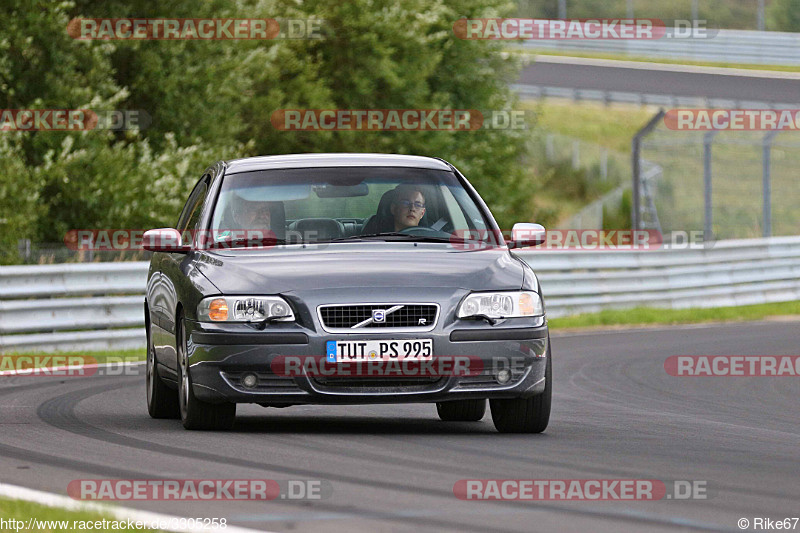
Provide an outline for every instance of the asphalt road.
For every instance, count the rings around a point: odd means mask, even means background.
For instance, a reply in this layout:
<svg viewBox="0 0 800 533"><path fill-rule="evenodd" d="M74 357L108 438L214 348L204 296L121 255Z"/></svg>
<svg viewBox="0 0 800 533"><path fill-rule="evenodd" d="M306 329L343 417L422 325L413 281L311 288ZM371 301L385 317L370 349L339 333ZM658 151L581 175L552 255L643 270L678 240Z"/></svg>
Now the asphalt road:
<svg viewBox="0 0 800 533"><path fill-rule="evenodd" d="M581 89L587 89L689 97L701 97L790 104L800 102L800 80L778 78L711 74L699 72L685 72L666 70L643 70L639 68L625 68L587 64L560 63L561 59L549 56L545 61L538 61L525 67L518 83L532 85ZM664 68L677 68L665 64ZM773 73L778 77L782 73Z"/></svg>
<svg viewBox="0 0 800 533"><path fill-rule="evenodd" d="M0 481L62 494L71 480L89 478L287 479L325 479L333 494L317 502L125 502L125 506L184 516L226 517L232 525L275 531L594 531L623 532L691 530L736 531L739 518L798 516L800 496L800 378L668 377L663 360L670 355L797 355L800 323L762 323L553 336L555 398L550 426L543 435L499 435L488 417L478 423L447 423L439 421L432 405L264 408L257 406L240 407L236 429L230 433L185 432L178 421L151 420L146 413L143 375L61 378L21 376L0 378ZM706 481L708 500L522 502L460 501L452 495L455 481L465 479L645 479Z"/></svg>

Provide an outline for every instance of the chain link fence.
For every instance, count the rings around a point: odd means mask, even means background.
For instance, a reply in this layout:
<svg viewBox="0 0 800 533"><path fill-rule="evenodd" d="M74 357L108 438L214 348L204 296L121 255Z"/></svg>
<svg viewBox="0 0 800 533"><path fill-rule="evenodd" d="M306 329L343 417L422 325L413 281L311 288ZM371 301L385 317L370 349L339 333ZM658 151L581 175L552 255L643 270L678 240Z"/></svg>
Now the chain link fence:
<svg viewBox="0 0 800 533"><path fill-rule="evenodd" d="M797 185L800 172L800 133L791 131L781 133L758 131L722 131L714 132L669 130L661 119L643 138L640 150L640 227L663 231L704 231L707 239L710 232L714 240L794 235L800 234L800 192Z"/></svg>

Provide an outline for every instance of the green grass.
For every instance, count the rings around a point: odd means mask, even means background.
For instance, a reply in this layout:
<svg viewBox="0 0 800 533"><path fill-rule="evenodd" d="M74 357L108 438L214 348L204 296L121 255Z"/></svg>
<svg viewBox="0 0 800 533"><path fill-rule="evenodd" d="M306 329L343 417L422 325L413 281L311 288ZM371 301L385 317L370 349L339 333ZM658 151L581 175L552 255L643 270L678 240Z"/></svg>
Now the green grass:
<svg viewBox="0 0 800 533"><path fill-rule="evenodd" d="M550 99L537 102L527 101L520 103L523 109L535 111L537 118L537 127L543 130L560 134L595 144L618 152L631 153L631 140L638 130L644 126L655 113L639 105L617 104L606 106L600 103L586 102L567 102Z"/></svg>
<svg viewBox="0 0 800 533"><path fill-rule="evenodd" d="M702 309L697 308L689 309L661 309L644 307L622 310L606 310L596 313L582 314L568 317L549 319L549 325L555 330L563 330L573 328L585 328L621 325L646 325L661 324L666 325L711 322L752 321L760 320L770 317L779 317L792 316L800 320L800 301Z"/></svg>
<svg viewBox="0 0 800 533"><path fill-rule="evenodd" d="M635 56L628 56L623 54L601 53L572 51L564 52L549 50L527 50L520 52L516 50L514 51L530 57L538 55L566 57L576 57L592 59L603 59L638 62L646 62L676 65L699 66L742 69L749 70L761 70L783 72L800 72L800 66L780 65L769 65L703 61Z"/></svg>
<svg viewBox="0 0 800 533"><path fill-rule="evenodd" d="M0 355L0 370L18 369L17 364L24 364L26 368L34 368L83 364L98 364L142 361L146 360L146 352L143 348L134 350L122 350L70 352L55 352L51 353L37 352L13 352ZM27 359L24 363L14 362L14 358L20 356L34 358L29 362L34 363L29 367Z"/></svg>
<svg viewBox="0 0 800 533"><path fill-rule="evenodd" d="M109 521L115 520L112 515L92 511L82 510L74 511L51 507L25 501L0 498L0 518L7 520L12 519L25 522L32 518L42 521L69 521L68 527L63 528L58 525L54 527L47 527L47 524L41 524L42 527L30 529L24 528L18 530L22 531L57 533L87 530L74 527L76 521L96 522L105 519ZM120 528L113 531L160 531L151 529L136 529ZM94 531L112 531L109 527L105 529L101 528ZM15 531L14 528L6 528L2 531Z"/></svg>
<svg viewBox="0 0 800 533"><path fill-rule="evenodd" d="M146 357L146 350L142 348L143 349L121 350L89 351L85 352L58 352L58 355L83 355L90 356L96 359L98 363L106 362L109 360L116 362L120 361L120 359L127 361L143 361Z"/></svg>

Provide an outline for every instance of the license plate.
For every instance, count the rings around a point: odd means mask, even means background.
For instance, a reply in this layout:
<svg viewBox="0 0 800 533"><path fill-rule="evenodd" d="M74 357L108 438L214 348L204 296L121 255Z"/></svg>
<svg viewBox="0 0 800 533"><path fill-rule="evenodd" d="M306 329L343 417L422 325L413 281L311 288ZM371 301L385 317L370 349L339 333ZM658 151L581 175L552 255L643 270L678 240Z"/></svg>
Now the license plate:
<svg viewBox="0 0 800 533"><path fill-rule="evenodd" d="M433 343L432 339L406 339L404 340L365 340L343 341L328 341L326 346L327 362L387 361L402 360L432 360L432 353Z"/></svg>

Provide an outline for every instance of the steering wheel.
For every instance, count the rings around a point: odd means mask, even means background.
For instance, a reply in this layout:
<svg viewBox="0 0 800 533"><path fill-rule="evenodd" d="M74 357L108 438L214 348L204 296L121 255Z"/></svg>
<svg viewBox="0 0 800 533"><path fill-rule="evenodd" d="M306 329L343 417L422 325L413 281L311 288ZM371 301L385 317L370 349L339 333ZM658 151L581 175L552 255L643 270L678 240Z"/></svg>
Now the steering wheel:
<svg viewBox="0 0 800 533"><path fill-rule="evenodd" d="M408 226L399 232L402 233L419 236L431 236L448 238L452 235L450 233L422 226Z"/></svg>

